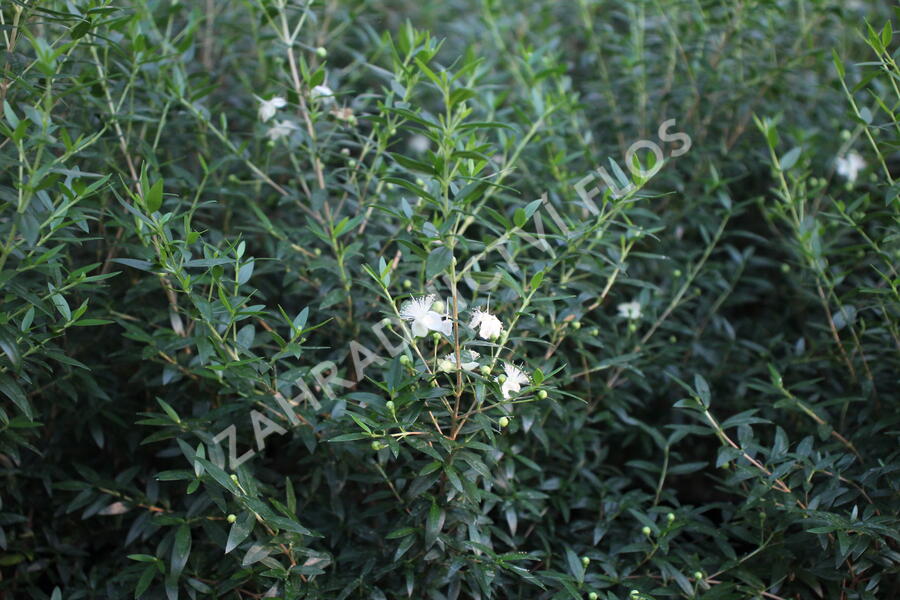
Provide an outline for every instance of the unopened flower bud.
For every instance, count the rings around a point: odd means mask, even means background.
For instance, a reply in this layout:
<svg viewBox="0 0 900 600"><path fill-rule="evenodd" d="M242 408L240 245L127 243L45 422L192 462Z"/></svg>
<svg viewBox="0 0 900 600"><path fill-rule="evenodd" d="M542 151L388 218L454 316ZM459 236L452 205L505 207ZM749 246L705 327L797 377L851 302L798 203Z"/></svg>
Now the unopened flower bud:
<svg viewBox="0 0 900 600"><path fill-rule="evenodd" d="M507 379L506 375L502 374L498 376L497 381L501 384L505 383Z"/></svg>
<svg viewBox="0 0 900 600"><path fill-rule="evenodd" d="M320 46L316 48L316 54L321 58L325 58L327 55L327 49L321 46Z"/></svg>
<svg viewBox="0 0 900 600"><path fill-rule="evenodd" d="M537 397L542 400L546 399L548 396L548 394L546 390L539 390L537 393Z"/></svg>
<svg viewBox="0 0 900 600"><path fill-rule="evenodd" d="M576 320L572 322L571 325L573 329L577 330L581 328L581 322L577 320Z"/></svg>
<svg viewBox="0 0 900 600"><path fill-rule="evenodd" d="M434 332L432 335L433 340L435 343L439 343L441 340L441 334L437 332Z"/></svg>
<svg viewBox="0 0 900 600"><path fill-rule="evenodd" d="M586 568L590 563L590 558L586 556L583 556L581 559L582 565Z"/></svg>
<svg viewBox="0 0 900 600"><path fill-rule="evenodd" d="M399 360L401 364L405 366L409 366L410 365L412 361L410 357L409 356L404 354L403 356L402 354Z"/></svg>
<svg viewBox="0 0 900 600"><path fill-rule="evenodd" d="M590 592L588 595L588 600L598 600L599 597L597 593L595 592Z"/></svg>
<svg viewBox="0 0 900 600"><path fill-rule="evenodd" d="M673 272L673 276L677 278L682 276L682 271L679 269L675 269Z"/></svg>
<svg viewBox="0 0 900 600"><path fill-rule="evenodd" d="M232 474L231 473L230 478L234 483L236 483L238 482L238 478L236 474Z"/></svg>
<svg viewBox="0 0 900 600"><path fill-rule="evenodd" d="M318 248L318 247L314 249L314 254L317 256L321 256L322 252L321 248Z"/></svg>
<svg viewBox="0 0 900 600"><path fill-rule="evenodd" d="M600 332L599 328L595 327L593 328L592 328L590 332L591 336L595 337L599 336Z"/></svg>
<svg viewBox="0 0 900 600"><path fill-rule="evenodd" d="M667 519L670 523L674 521L676 517L675 518L675 514L670 512L670 513L667 514Z"/></svg>
<svg viewBox="0 0 900 600"><path fill-rule="evenodd" d="M371 443L371 449L375 451L379 451L385 447L385 445L380 441L376 440Z"/></svg>
<svg viewBox="0 0 900 600"><path fill-rule="evenodd" d="M648 536L650 536L652 532L651 528L648 526L644 526L641 531L643 535Z"/></svg>
<svg viewBox="0 0 900 600"><path fill-rule="evenodd" d="M232 514L228 514L226 519L228 523L234 523L237 519L236 515Z"/></svg>
<svg viewBox="0 0 900 600"><path fill-rule="evenodd" d="M694 579L700 581L704 579L703 574L701 571L695 571L693 574Z"/></svg>
<svg viewBox="0 0 900 600"><path fill-rule="evenodd" d="M393 401L389 400L390 401L387 401L385 405L388 410L392 413L395 411L395 405Z"/></svg>
<svg viewBox="0 0 900 600"><path fill-rule="evenodd" d="M482 365L480 369L481 374L485 376L489 375L491 372L491 367L487 365Z"/></svg>
<svg viewBox="0 0 900 600"><path fill-rule="evenodd" d="M509 421L508 417L504 416L497 421L500 427L500 428L504 428L508 426L509 425Z"/></svg>
<svg viewBox="0 0 900 600"><path fill-rule="evenodd" d="M404 280L402 284L404 288L408 289L412 287L412 283L410 280L406 279L407 280Z"/></svg>
<svg viewBox="0 0 900 600"><path fill-rule="evenodd" d="M432 310L438 313L443 313L446 307L443 301L438 300L433 303L431 307Z"/></svg>

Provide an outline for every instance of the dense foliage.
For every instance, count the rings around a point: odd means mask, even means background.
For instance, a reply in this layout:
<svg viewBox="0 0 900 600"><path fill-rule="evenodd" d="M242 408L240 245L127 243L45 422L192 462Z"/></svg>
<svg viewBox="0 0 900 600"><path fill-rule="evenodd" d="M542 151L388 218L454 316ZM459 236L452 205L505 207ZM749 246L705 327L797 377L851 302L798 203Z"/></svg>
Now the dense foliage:
<svg viewBox="0 0 900 600"><path fill-rule="evenodd" d="M878 0L451 0L415 3L408 0L5 0L0 7L0 470L0 598L434 598L849 598L900 596L900 184L900 60L891 25L900 14Z"/></svg>

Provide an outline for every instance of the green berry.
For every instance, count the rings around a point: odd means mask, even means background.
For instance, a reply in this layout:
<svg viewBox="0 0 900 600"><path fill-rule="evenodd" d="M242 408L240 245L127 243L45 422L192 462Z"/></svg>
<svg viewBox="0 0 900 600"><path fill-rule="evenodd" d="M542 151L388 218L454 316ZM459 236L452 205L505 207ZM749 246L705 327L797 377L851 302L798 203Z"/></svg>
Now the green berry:
<svg viewBox="0 0 900 600"><path fill-rule="evenodd" d="M226 519L228 523L234 523L237 519L236 515L232 514L228 514Z"/></svg>
<svg viewBox="0 0 900 600"><path fill-rule="evenodd" d="M537 397L542 400L546 399L548 396L548 394L546 390L539 390L537 394Z"/></svg>
<svg viewBox="0 0 900 600"><path fill-rule="evenodd" d="M509 418L505 416L502 416L498 421L500 428L504 428L508 426L509 424Z"/></svg>
<svg viewBox="0 0 900 600"><path fill-rule="evenodd" d="M650 536L652 532L651 528L648 526L644 526L641 531L642 531L642 534L646 536Z"/></svg>

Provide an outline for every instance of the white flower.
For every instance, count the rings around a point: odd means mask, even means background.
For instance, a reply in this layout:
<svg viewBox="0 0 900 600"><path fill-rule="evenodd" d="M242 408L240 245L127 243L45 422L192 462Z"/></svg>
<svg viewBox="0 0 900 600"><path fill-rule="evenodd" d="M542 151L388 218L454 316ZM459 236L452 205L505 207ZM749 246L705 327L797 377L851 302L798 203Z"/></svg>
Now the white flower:
<svg viewBox="0 0 900 600"><path fill-rule="evenodd" d="M470 350L461 351L462 369L465 371L471 371L478 367L477 359L480 355L477 352ZM457 363L455 353L450 353L438 360L438 369L445 372L457 371L456 367Z"/></svg>
<svg viewBox="0 0 900 600"><path fill-rule="evenodd" d="M501 334L503 327L502 322L495 316L486 311L476 308L473 312L473 317L469 325L473 329L479 327L479 335L482 339L489 340L495 339Z"/></svg>
<svg viewBox="0 0 900 600"><path fill-rule="evenodd" d="M642 315L641 307L640 303L636 301L618 304L617 309L620 317L632 320L640 319Z"/></svg>
<svg viewBox="0 0 900 600"><path fill-rule="evenodd" d="M847 156L836 158L836 169L838 174L848 180L852 184L857 178L859 171L866 167L866 163L860 155L856 151L851 151Z"/></svg>
<svg viewBox="0 0 900 600"><path fill-rule="evenodd" d="M283 137L289 136L294 130L298 129L297 125L291 121L287 120L282 120L280 121L276 121L274 125L265 133L270 140L275 141Z"/></svg>
<svg viewBox="0 0 900 600"><path fill-rule="evenodd" d="M509 399L512 392L519 392L522 385L526 385L530 382L528 376L518 367L509 363L504 363L504 370L506 378L501 385L501 392L504 399Z"/></svg>
<svg viewBox="0 0 900 600"><path fill-rule="evenodd" d="M310 93L312 99L317 100L322 99L326 103L330 103L334 101L334 94L333 90L326 85L318 85L313 87Z"/></svg>
<svg viewBox="0 0 900 600"><path fill-rule="evenodd" d="M277 110L287 105L286 99L276 96L267 101L257 97L261 104L258 110L259 119L263 122L267 122L275 115Z"/></svg>
<svg viewBox="0 0 900 600"><path fill-rule="evenodd" d="M409 300L403 304L400 310L400 316L404 319L412 322L411 328L414 337L421 337L427 335L428 331L437 331L449 336L452 329L452 322L430 308L436 299L432 293L421 298Z"/></svg>
<svg viewBox="0 0 900 600"><path fill-rule="evenodd" d="M421 154L425 152L429 149L430 145L430 140L425 136L420 134L416 134L411 137L409 144L410 148L416 153Z"/></svg>

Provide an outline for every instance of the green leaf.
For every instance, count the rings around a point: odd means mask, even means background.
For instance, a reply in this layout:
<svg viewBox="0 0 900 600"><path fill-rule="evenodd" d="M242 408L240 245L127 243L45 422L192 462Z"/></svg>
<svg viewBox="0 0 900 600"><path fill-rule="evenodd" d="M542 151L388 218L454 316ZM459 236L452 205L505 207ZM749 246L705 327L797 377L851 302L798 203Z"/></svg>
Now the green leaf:
<svg viewBox="0 0 900 600"><path fill-rule="evenodd" d="M160 398L156 398L157 402L172 420L176 423L181 423L181 419L175 410L166 402Z"/></svg>
<svg viewBox="0 0 900 600"><path fill-rule="evenodd" d="M843 79L845 76L845 71L843 63L841 59L836 50L832 47L832 56L833 62L838 72L839 76Z"/></svg>
<svg viewBox="0 0 900 600"><path fill-rule="evenodd" d="M786 171L791 169L796 163L801 153L801 147L795 147L786 153L779 161L781 165L782 170Z"/></svg>
<svg viewBox="0 0 900 600"><path fill-rule="evenodd" d="M568 566L570 572L580 584L584 581L585 570L581 560L572 549L567 547L566 550L566 558Z"/></svg>
<svg viewBox="0 0 900 600"><path fill-rule="evenodd" d="M225 551L226 554L242 543L251 533L256 521L255 515L249 511L244 511L232 525L227 539Z"/></svg>
<svg viewBox="0 0 900 600"><path fill-rule="evenodd" d="M0 373L0 391L18 407L30 421L34 420L32 407L25 393L16 381L6 374Z"/></svg>
<svg viewBox="0 0 900 600"><path fill-rule="evenodd" d="M709 408L711 401L710 389L705 379L699 374L695 374L694 380L695 390L704 407Z"/></svg>
<svg viewBox="0 0 900 600"><path fill-rule="evenodd" d="M160 179L153 184L145 193L144 200L144 205L146 210L151 213L158 211L162 205L163 197L163 180Z"/></svg>
<svg viewBox="0 0 900 600"><path fill-rule="evenodd" d="M71 311L69 307L68 303L64 297L61 294L55 293L51 295L50 299L56 308L66 321L71 320Z"/></svg>
<svg viewBox="0 0 900 600"><path fill-rule="evenodd" d="M513 221L517 228L521 228L525 225L528 219L525 210L522 208L517 208L514 213Z"/></svg>
<svg viewBox="0 0 900 600"><path fill-rule="evenodd" d="M435 542L443 524L444 518L444 513L438 505L433 501L428 514L426 522L425 537L425 545L426 549L430 548Z"/></svg>
<svg viewBox="0 0 900 600"><path fill-rule="evenodd" d="M0 329L0 349L8 358L13 367L17 370L21 365L21 357L15 337L11 335L4 329Z"/></svg>
<svg viewBox="0 0 900 600"><path fill-rule="evenodd" d="M183 570L186 564L190 554L192 541L190 527L185 523L180 525L176 533L171 555L170 572L175 578L179 577Z"/></svg>
<svg viewBox="0 0 900 600"><path fill-rule="evenodd" d="M158 570L153 564L145 568L135 587L135 591L134 598L137 599L148 589L154 578Z"/></svg>
<svg viewBox="0 0 900 600"><path fill-rule="evenodd" d="M426 279L431 279L436 275L443 272L450 264L453 258L451 250L445 246L440 246L431 251L426 262Z"/></svg>

